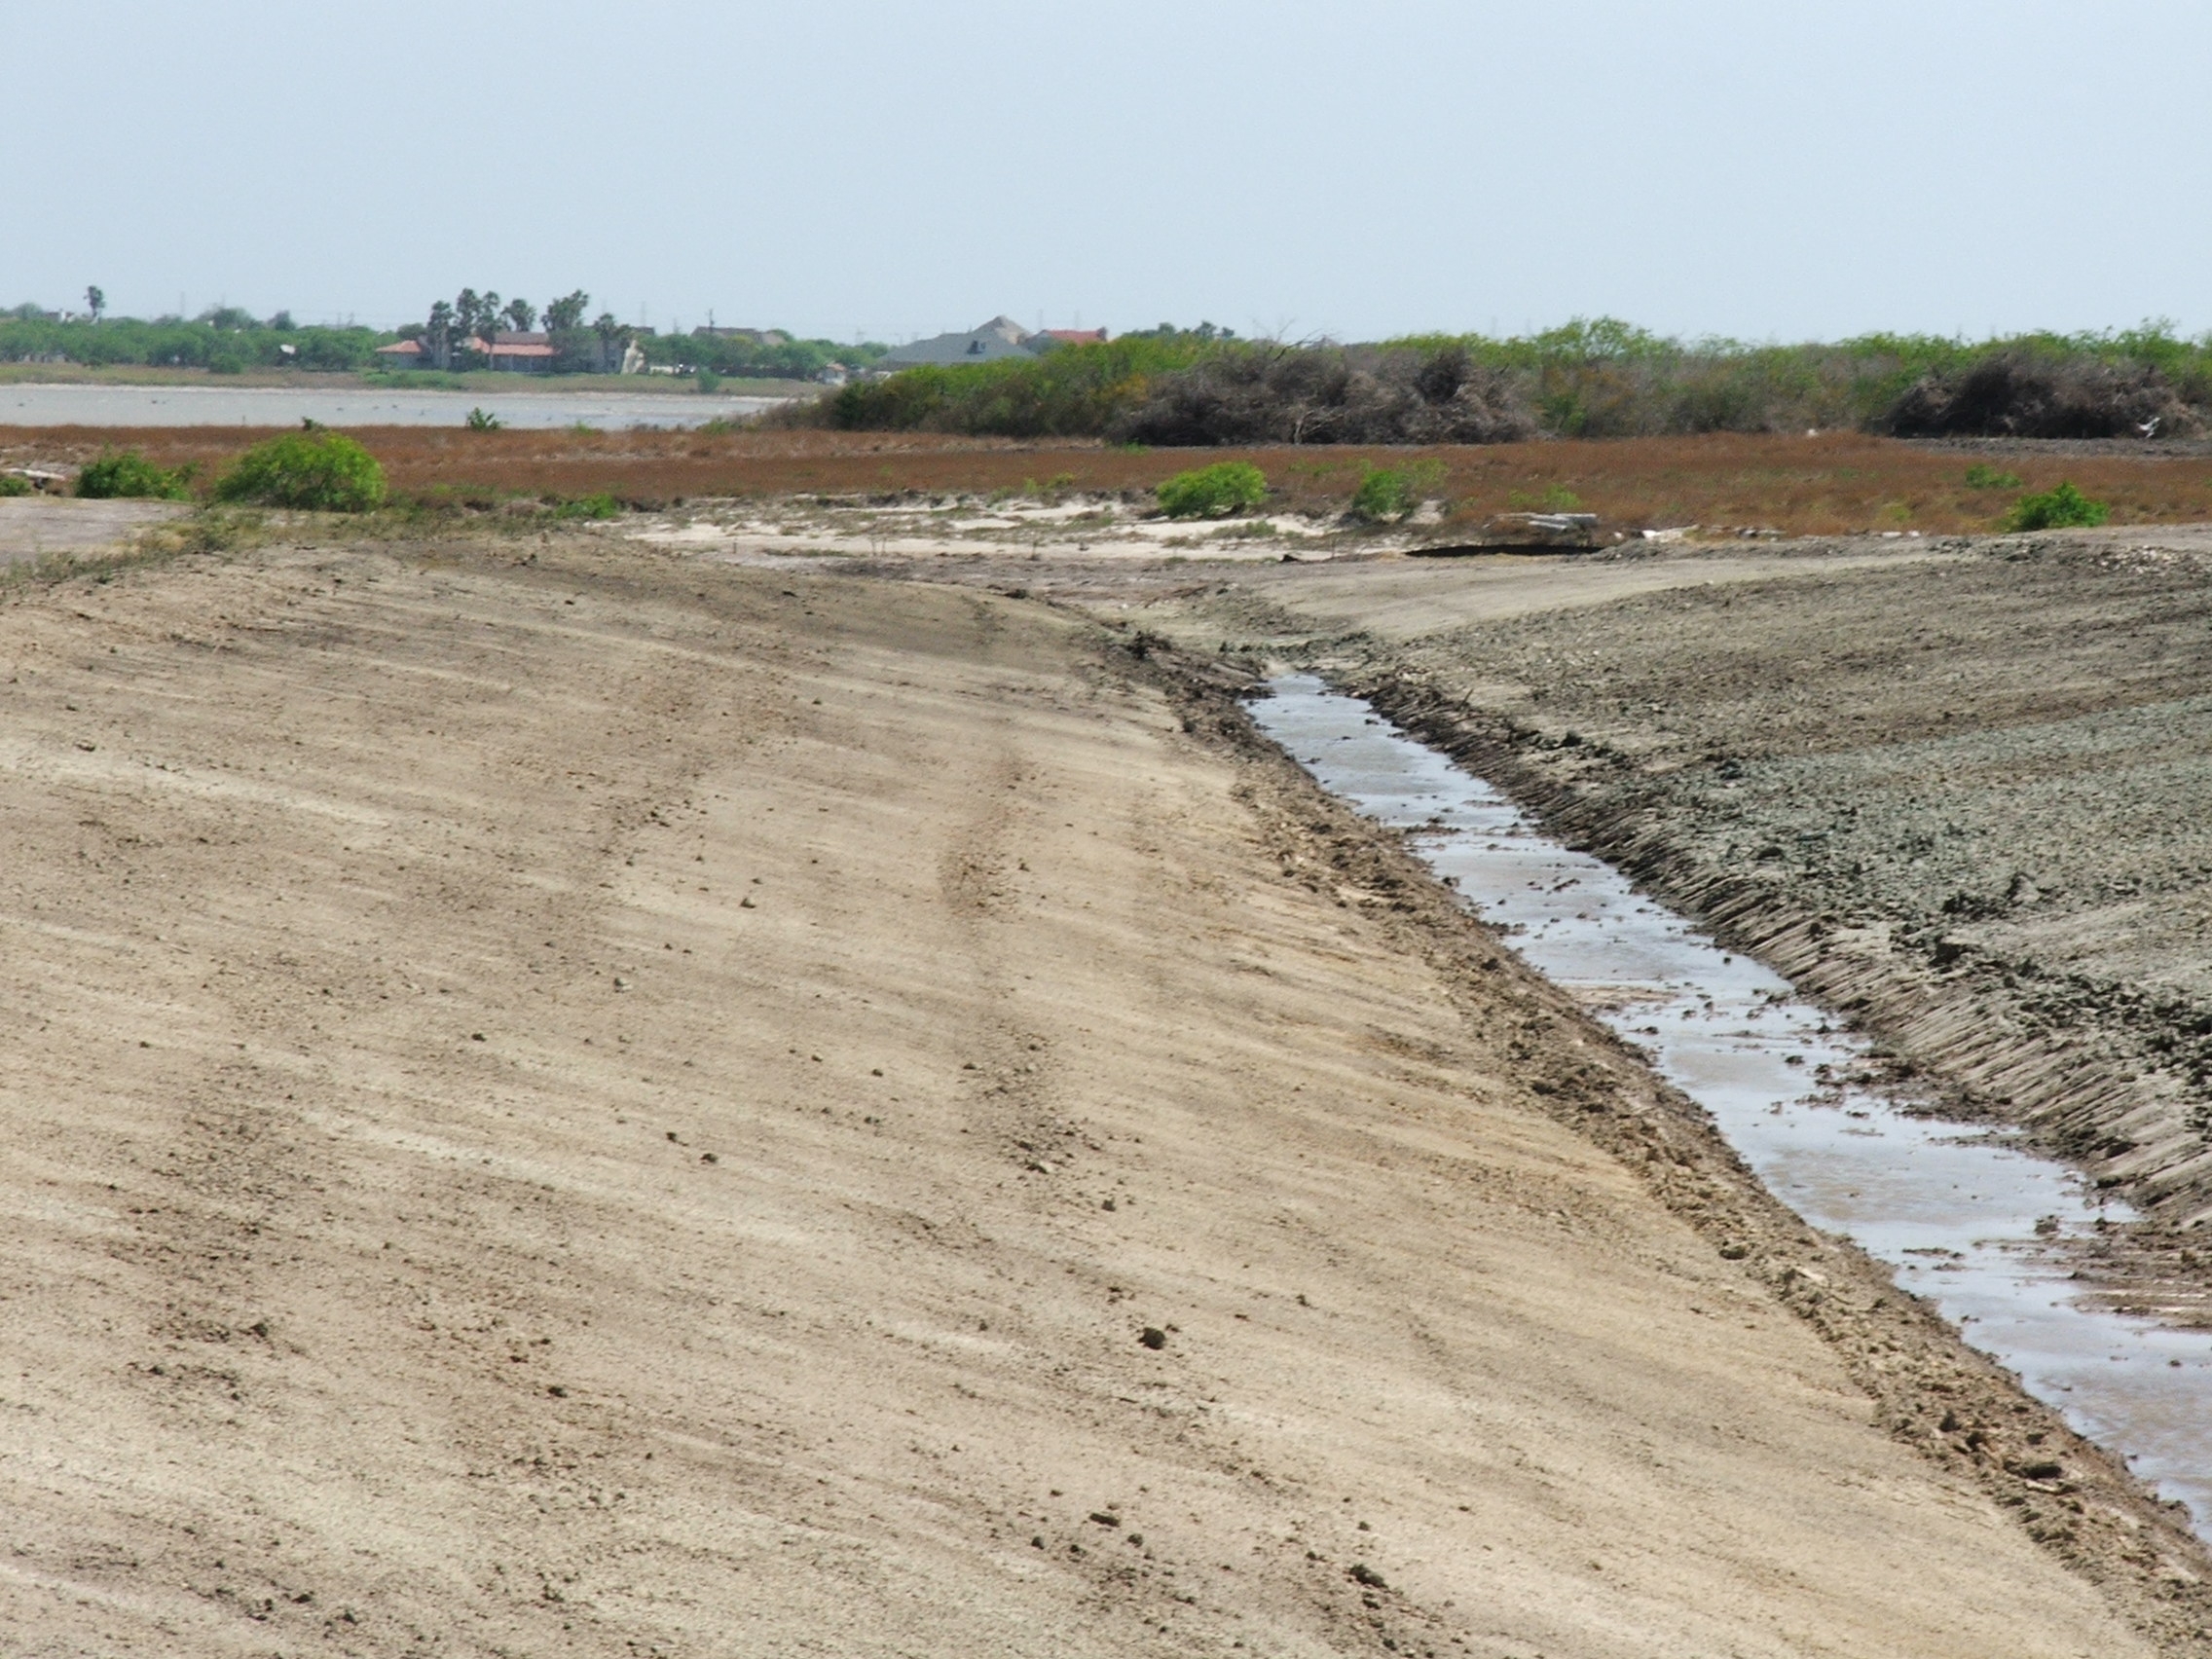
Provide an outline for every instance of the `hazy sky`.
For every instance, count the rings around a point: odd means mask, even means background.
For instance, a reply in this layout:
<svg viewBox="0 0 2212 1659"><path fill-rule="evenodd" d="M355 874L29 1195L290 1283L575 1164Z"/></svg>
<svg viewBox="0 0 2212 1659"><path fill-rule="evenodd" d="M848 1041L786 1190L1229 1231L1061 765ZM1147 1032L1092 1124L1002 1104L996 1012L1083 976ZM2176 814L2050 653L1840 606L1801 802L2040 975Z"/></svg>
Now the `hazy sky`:
<svg viewBox="0 0 2212 1659"><path fill-rule="evenodd" d="M1794 339L1888 329L1950 332L2125 325L2155 314L2212 329L2212 126L2198 118L2212 61L2212 7L2199 0L1462 1L1122 0L1119 4L747 0L481 0L473 5L92 0L12 32L0 123L0 303L72 304L94 281L117 312L145 314L216 303L395 324L466 284L538 302L579 285L629 321L772 324L829 337L904 339L1009 313L1033 326L1214 321L1243 330L1360 338L1426 328L1513 330L1604 312L1668 331Z"/></svg>

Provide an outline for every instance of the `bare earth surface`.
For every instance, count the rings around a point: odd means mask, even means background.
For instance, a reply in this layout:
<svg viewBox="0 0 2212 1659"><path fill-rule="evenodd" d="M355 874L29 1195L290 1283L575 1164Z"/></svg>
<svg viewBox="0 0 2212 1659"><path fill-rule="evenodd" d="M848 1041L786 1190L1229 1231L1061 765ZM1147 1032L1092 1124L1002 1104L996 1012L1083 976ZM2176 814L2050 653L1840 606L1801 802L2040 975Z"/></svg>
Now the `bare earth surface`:
<svg viewBox="0 0 2212 1659"><path fill-rule="evenodd" d="M131 499L104 500L32 496L0 498L0 566L55 554L102 552L120 544L136 533L167 521L189 510L180 503Z"/></svg>
<svg viewBox="0 0 2212 1659"><path fill-rule="evenodd" d="M543 548L541 564L387 552L281 551L24 590L0 612L0 926L7 940L0 1093L0 1646L23 1655L1232 1654L2099 1656L2193 1650L2202 1556L2060 1433L2077 1495L2024 1500L1899 1437L1912 1413L1968 1412L1989 1439L2056 1431L1834 1251L1773 1221L1604 1042L1272 761L1077 616L947 587L707 569L661 554ZM1766 1234L1746 1262L1683 1217L1709 1211ZM1562 1121L1603 1107L1630 1124L1605 1147ZM1824 1269L1755 1273L1779 1250Z"/></svg>

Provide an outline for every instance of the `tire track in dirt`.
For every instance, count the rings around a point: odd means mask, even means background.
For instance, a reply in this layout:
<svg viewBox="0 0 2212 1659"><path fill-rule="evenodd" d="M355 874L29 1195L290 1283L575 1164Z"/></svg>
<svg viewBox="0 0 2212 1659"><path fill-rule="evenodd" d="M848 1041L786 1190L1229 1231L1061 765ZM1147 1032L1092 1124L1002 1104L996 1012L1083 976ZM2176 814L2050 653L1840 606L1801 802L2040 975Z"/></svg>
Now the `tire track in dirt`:
<svg viewBox="0 0 2212 1659"><path fill-rule="evenodd" d="M229 659L225 707L168 708L223 757L198 764L199 792L133 791L131 844L195 850L182 882L206 923L249 924L259 947L226 951L197 992L180 985L201 1054L165 1053L162 1086L175 1100L166 1136L137 1150L153 1188L126 1205L115 1259L152 1274L146 1294L159 1305L139 1366L153 1411L182 1427L218 1416L245 1435L273 1430L270 1394L314 1343L267 1312L313 1302L317 1235L432 1225L447 1246L403 1255L387 1306L410 1324L479 1351L479 1375L492 1379L542 1340L503 1336L546 1306L546 1269L566 1249L568 1226L546 1205L533 1249L500 1251L492 1290L468 1234L492 1210L518 1211L515 1172L465 1154L509 1082L477 1045L484 1026L505 1038L531 1014L479 991L480 969L507 970L534 957L586 967L608 901L603 877L705 763L696 757L643 776L613 760L654 750L646 736L692 729L697 695L660 660L605 688L604 760L587 740L564 755L517 753L510 721L515 659L545 648L531 629L475 615L471 581L433 578L422 599L362 608L318 571L270 592L217 593L214 647ZM503 847L507 826L449 815L477 769L535 773L540 798L577 797L555 818L564 832ZM424 1182L380 1219L355 1207L362 1126L397 1103L412 1122ZM355 753L299 753L317 715L298 707L303 657L315 677L375 682ZM402 733L432 737L455 774L386 777L374 797L350 801L325 793L329 779ZM578 1456L516 1432L506 1413L456 1427L461 1449L507 1468L574 1470ZM404 914L428 907L463 923L440 958L410 958L371 944ZM414 1081L463 1056L486 1099L471 1108ZM120 735L153 756L171 752L160 727ZM129 850L108 845L80 860L98 878ZM298 845L301 824L337 827Z"/></svg>

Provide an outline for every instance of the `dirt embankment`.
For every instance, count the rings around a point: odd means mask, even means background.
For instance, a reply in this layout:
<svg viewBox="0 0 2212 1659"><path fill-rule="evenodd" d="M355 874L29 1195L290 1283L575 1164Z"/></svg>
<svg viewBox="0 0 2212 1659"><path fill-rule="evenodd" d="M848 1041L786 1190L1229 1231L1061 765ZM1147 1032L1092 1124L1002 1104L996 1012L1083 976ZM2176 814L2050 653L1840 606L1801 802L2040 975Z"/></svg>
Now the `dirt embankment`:
<svg viewBox="0 0 2212 1659"><path fill-rule="evenodd" d="M1401 855L1248 737L1233 705L1040 607L910 584L807 579L547 543L525 562L439 550L270 552L26 591L0 611L7 1067L0 1389L0 1627L24 1654L1369 1653L2098 1655L2198 1651L2212 1619L2203 1551L2128 1482L1865 1268L1781 1213L1688 1113L1546 986L1527 978Z"/></svg>
<svg viewBox="0 0 2212 1659"><path fill-rule="evenodd" d="M1669 565L1438 573L1417 599L1401 575L1376 569L1374 613L1392 638L1362 632L1358 572L1329 577L1310 604L1284 578L1260 621L1280 631L1307 614L1330 624L1328 653L1395 716L1517 793L1553 822L1884 1039L1949 1109L2017 1121L2156 1218L2122 1275L2121 1301L2176 1318L2205 1319L2212 1282L2184 1235L2212 1214L2212 983L2204 942L2212 915L2212 662L2204 648L2212 538L2133 535L1965 542L1870 563L1863 548L1786 549L1731 562L1705 554L1697 581L1665 581Z"/></svg>

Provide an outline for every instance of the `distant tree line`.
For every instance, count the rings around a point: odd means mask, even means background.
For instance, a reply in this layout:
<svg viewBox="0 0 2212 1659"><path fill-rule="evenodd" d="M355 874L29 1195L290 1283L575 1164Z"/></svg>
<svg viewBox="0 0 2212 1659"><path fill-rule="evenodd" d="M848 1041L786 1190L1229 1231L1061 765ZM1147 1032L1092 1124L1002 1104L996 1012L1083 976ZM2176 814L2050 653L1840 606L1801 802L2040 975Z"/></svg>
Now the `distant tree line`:
<svg viewBox="0 0 2212 1659"><path fill-rule="evenodd" d="M1851 428L1906 436L1991 435L2062 438L2173 438L2212 429L2212 338L2183 339L2167 324L2079 335L2034 334L1978 342L1929 336L1872 335L1831 344L1768 345L1667 338L1612 318L1596 318L1527 336L1428 335L1363 345L1241 341L1223 330L1161 328L1022 360L915 369L848 386L779 419L851 428L912 428L1014 436L1089 436L1164 445L1262 443L1482 443L1534 437L1604 437Z"/></svg>
<svg viewBox="0 0 2212 1659"><path fill-rule="evenodd" d="M825 340L762 340L701 332L664 335L624 324L606 310L586 324L592 297L580 288L545 306L542 316L527 299L502 300L498 291L463 288L453 302L434 302L424 323L404 325L396 337L421 339L431 367L461 369L486 366L488 362L469 343L493 344L500 332L533 333L540 323L554 353L554 373L611 373L619 370L633 345L646 364L688 374L768 379L814 379L835 363L854 369L871 362L887 349L881 345L844 345Z"/></svg>
<svg viewBox="0 0 2212 1659"><path fill-rule="evenodd" d="M689 372L707 371L721 377L808 380L817 378L833 365L849 370L865 369L889 349L882 343L840 343L820 339L787 339L780 342L757 342L692 333L641 336L637 342L648 364Z"/></svg>
<svg viewBox="0 0 2212 1659"><path fill-rule="evenodd" d="M393 337L366 327L298 326L286 311L262 320L236 307L211 308L191 320L170 314L148 320L104 315L104 298L96 288L88 291L88 314L63 319L30 303L0 313L0 362L66 362L84 365L180 366L226 373L291 366L321 371L361 370L374 364L374 349Z"/></svg>
<svg viewBox="0 0 2212 1659"><path fill-rule="evenodd" d="M591 297L580 288L538 308L527 299L468 288L430 307L425 320L388 331L355 326L300 326L286 310L262 319L238 307L212 306L192 318L166 314L150 320L107 315L103 291L89 286L83 313L69 314L27 303L0 313L0 362L195 368L221 374L292 367L319 371L373 371L381 365L376 349L407 339L421 340L430 365L455 371L483 367L490 361L469 343L491 344L499 333L544 333L554 350L553 373L617 372L634 344L646 363L689 373L762 379L813 379L834 364L860 368L884 352L883 345L844 345L825 340L760 340L704 335L659 335L622 323L606 310L588 320Z"/></svg>

